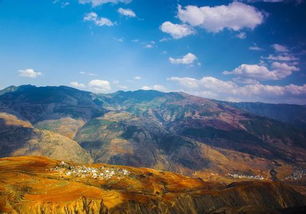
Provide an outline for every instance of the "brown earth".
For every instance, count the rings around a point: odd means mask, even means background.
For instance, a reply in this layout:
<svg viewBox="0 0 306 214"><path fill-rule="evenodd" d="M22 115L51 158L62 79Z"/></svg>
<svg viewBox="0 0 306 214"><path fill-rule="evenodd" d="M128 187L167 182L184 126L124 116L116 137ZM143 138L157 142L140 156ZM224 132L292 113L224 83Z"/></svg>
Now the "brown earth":
<svg viewBox="0 0 306 214"><path fill-rule="evenodd" d="M105 213L127 214L160 213L175 214L186 213L190 214L203 213L285 213L284 208L298 208L306 205L305 197L298 193L290 186L275 182L261 182L257 181L239 182L229 184L213 182L205 182L201 179L191 178L173 173L144 168L139 168L101 164L82 165L68 162L62 162L42 157L25 156L21 157L0 158L0 213ZM102 177L96 177L91 173L84 172L73 174L78 169L84 169L91 171L108 172ZM112 171L116 172L111 177L107 177Z"/></svg>

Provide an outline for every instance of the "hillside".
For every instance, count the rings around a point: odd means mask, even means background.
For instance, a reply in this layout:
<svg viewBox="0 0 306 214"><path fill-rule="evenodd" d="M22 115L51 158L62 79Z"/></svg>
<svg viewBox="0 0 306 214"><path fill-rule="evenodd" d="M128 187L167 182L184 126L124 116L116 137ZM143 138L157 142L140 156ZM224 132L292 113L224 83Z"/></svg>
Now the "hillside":
<svg viewBox="0 0 306 214"><path fill-rule="evenodd" d="M104 164L82 165L69 162L58 161L41 157L20 157L16 158L0 158L0 213L30 213L34 214L47 213L90 213L115 214L119 213L136 214L176 214L187 213L191 214L204 213L230 213L234 214L243 213L247 214L256 213L288 213L288 209L298 211L305 210L306 201L305 197L296 192L289 186L280 183L266 182L245 182L225 184L204 181L168 172L150 169L108 165Z"/></svg>
<svg viewBox="0 0 306 214"><path fill-rule="evenodd" d="M292 124L299 127L306 129L306 106L304 105L281 104L271 104L263 103L239 102L235 103L227 102L223 102L225 103L232 106L251 113L261 116L266 117L280 121Z"/></svg>
<svg viewBox="0 0 306 214"><path fill-rule="evenodd" d="M147 167L181 173L185 175L201 177L207 180L229 180L239 177L248 178L252 180L271 179L270 171L276 171L278 179L303 183L305 182L306 155L306 133L294 125L255 115L218 101L197 97L182 93L166 93L155 91L121 91L111 94L94 94L66 87L49 87L21 86L0 95L0 111L8 112L30 124L38 131L48 131L55 132L66 139L70 138L70 142L77 142L83 149L87 151L94 162L134 166L139 167ZM74 153L69 151L64 154L67 158ZM15 154L6 152L2 157ZM62 147L62 152L67 151L67 147ZM44 153L39 153L47 156L51 155ZM4 137L0 134L0 140Z"/></svg>
<svg viewBox="0 0 306 214"><path fill-rule="evenodd" d="M59 159L67 160L84 163L89 163L93 161L90 156L84 149L80 147L78 143L62 135L49 131L45 130L41 130L33 128L31 124L27 122L18 119L14 116L6 113L0 113L0 157L10 156L31 155L49 156L48 157Z"/></svg>
<svg viewBox="0 0 306 214"><path fill-rule="evenodd" d="M10 87L1 91L0 94L0 112L5 112L17 115L21 119L29 121L32 123L36 123L40 121L59 119L66 116L77 119L87 120L96 116L98 116L104 113L103 109L96 104L94 99L95 95L91 93L63 86L57 87L37 87L30 85L25 85L17 87Z"/></svg>

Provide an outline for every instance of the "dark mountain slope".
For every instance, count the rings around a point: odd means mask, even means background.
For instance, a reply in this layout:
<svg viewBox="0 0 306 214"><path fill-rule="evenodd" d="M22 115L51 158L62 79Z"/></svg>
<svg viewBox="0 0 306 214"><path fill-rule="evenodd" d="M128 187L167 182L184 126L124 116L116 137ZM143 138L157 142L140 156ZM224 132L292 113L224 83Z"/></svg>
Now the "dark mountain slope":
<svg viewBox="0 0 306 214"><path fill-rule="evenodd" d="M70 117L79 119L88 120L96 116L103 114L104 110L100 106L95 103L95 95L91 93L63 86L57 87L37 87L29 85L21 86L0 95L0 111L15 114L21 118L30 121L32 124L43 120L52 119L58 119L64 117Z"/></svg>
<svg viewBox="0 0 306 214"><path fill-rule="evenodd" d="M78 143L68 138L63 136L56 133L45 130L41 130L33 128L31 124L27 122L17 119L15 116L4 113L0 113L0 157L14 156L27 155L36 155L47 156L53 158L74 161L84 163L93 162L90 156L85 150L80 147Z"/></svg>
<svg viewBox="0 0 306 214"><path fill-rule="evenodd" d="M234 107L254 114L265 117L292 124L305 129L306 131L306 106L302 105L282 104L273 104L261 103L241 102L239 103L223 102Z"/></svg>

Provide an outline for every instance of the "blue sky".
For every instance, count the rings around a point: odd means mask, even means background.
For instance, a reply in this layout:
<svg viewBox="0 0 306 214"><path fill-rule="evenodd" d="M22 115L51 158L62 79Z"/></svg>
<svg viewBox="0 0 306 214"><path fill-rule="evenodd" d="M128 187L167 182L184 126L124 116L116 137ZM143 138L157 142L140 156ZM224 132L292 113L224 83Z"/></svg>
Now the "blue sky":
<svg viewBox="0 0 306 214"><path fill-rule="evenodd" d="M154 89L165 91L182 91L192 94L209 98L236 101L258 101L276 103L291 103L306 104L306 3L302 0L249 0L233 1L213 0L60 0L0 0L0 89L12 85L30 84L39 85L65 85L100 93L107 93L119 90Z"/></svg>

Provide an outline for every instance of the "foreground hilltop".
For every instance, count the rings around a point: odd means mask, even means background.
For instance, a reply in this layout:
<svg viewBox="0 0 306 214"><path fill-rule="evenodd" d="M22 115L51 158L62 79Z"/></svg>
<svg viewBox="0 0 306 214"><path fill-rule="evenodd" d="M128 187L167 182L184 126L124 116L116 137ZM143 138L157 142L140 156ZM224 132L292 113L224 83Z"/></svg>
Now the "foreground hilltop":
<svg viewBox="0 0 306 214"><path fill-rule="evenodd" d="M152 214L156 213L175 214L186 213L190 214L205 213L290 213L286 211L303 210L306 203L305 198L290 187L281 183L265 182L249 182L233 183L229 185L211 182L205 182L201 179L195 179L168 172L144 168L139 168L101 164L77 164L70 162L58 161L41 157L23 157L0 158L0 213L97 213L108 214L112 213L141 214L148 213Z"/></svg>

